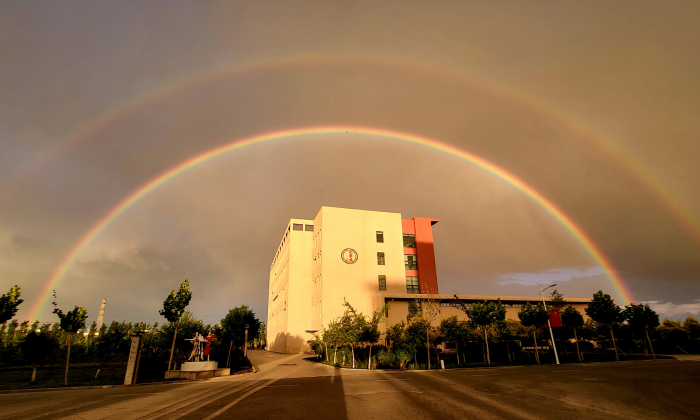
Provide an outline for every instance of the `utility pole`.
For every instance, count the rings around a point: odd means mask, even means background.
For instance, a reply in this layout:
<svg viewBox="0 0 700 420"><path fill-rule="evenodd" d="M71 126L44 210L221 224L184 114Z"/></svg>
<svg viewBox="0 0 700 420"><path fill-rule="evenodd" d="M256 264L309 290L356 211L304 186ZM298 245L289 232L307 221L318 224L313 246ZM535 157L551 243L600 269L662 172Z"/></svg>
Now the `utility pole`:
<svg viewBox="0 0 700 420"><path fill-rule="evenodd" d="M554 351L557 366L558 365L560 364L556 347L553 335L553 333L550 320L548 318L547 322L549 329L552 344ZM547 312L547 308L543 293L543 291L549 288L556 286L556 284L553 284L544 289L542 289L541 285L539 286L541 295L542 297L544 308Z"/></svg>

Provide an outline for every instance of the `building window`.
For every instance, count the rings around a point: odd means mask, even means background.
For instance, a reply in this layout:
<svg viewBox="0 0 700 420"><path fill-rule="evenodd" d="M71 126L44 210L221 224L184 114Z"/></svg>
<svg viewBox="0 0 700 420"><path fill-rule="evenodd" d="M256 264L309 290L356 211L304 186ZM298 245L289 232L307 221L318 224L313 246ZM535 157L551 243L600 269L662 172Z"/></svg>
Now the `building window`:
<svg viewBox="0 0 700 420"><path fill-rule="evenodd" d="M385 265L385 256L383 252L379 252L378 251L377 256L378 265Z"/></svg>
<svg viewBox="0 0 700 420"><path fill-rule="evenodd" d="M451 306L451 302L440 302L440 306L443 307L449 307Z"/></svg>
<svg viewBox="0 0 700 420"><path fill-rule="evenodd" d="M415 235L411 234L403 234L403 246L406 248L416 248Z"/></svg>
<svg viewBox="0 0 700 420"><path fill-rule="evenodd" d="M382 291L386 291L386 276L384 275L380 275L378 276L378 280L379 290Z"/></svg>
<svg viewBox="0 0 700 420"><path fill-rule="evenodd" d="M377 243L384 243L384 239L383 232L381 231L377 231L376 234L376 239Z"/></svg>
<svg viewBox="0 0 700 420"><path fill-rule="evenodd" d="M410 294L420 294L419 279L418 277L411 276L407 276L406 279L406 285L407 293Z"/></svg>
<svg viewBox="0 0 700 420"><path fill-rule="evenodd" d="M298 231L303 231L303 224L298 224L294 223L293 226L293 230Z"/></svg>
<svg viewBox="0 0 700 420"><path fill-rule="evenodd" d="M409 319L415 316L421 316L422 314L422 306L420 302L408 302L408 314L407 319Z"/></svg>
<svg viewBox="0 0 700 420"><path fill-rule="evenodd" d="M405 270L418 270L417 257L416 255L409 255L407 254L404 256Z"/></svg>
<svg viewBox="0 0 700 420"><path fill-rule="evenodd" d="M308 231L313 232L313 227L314 229L313 225L305 225L305 231Z"/></svg>

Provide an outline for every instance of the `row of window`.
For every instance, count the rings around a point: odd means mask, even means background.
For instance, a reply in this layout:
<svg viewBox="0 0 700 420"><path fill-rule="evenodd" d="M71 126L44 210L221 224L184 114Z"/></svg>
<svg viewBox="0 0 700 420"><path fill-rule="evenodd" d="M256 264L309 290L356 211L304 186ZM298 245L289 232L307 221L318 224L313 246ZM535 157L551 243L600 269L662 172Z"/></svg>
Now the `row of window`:
<svg viewBox="0 0 700 420"><path fill-rule="evenodd" d="M441 303L440 301L440 306L447 307L461 307L461 306L458 302L452 301L442 301ZM517 307L518 308L522 306L522 304L516 303L503 303L503 306L509 308L513 308ZM473 303L465 303L464 305L467 307L471 307Z"/></svg>
<svg viewBox="0 0 700 420"><path fill-rule="evenodd" d="M415 235L413 234L403 234L403 246L406 248L416 248ZM377 243L384 243L384 236L383 231L376 231L376 239Z"/></svg>
<svg viewBox="0 0 700 420"><path fill-rule="evenodd" d="M307 225L294 223L291 228L295 231L308 231L313 232L314 227L315 226L306 224Z"/></svg>
<svg viewBox="0 0 700 420"><path fill-rule="evenodd" d="M405 270L418 270L417 255L405 254L404 257ZM386 260L385 259L385 252L377 252L377 261L378 265L385 265Z"/></svg>
<svg viewBox="0 0 700 420"><path fill-rule="evenodd" d="M420 294L420 287L419 278L414 276L406 276L406 288L408 294ZM379 291L386 291L386 275L378 275L378 285Z"/></svg>

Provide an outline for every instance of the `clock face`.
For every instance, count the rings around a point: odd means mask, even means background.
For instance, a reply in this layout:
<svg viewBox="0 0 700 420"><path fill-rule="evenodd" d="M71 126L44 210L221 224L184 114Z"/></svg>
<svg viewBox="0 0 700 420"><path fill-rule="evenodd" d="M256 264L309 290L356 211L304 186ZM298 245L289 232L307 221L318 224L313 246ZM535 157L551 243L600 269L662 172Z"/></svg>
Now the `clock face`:
<svg viewBox="0 0 700 420"><path fill-rule="evenodd" d="M358 256L357 252L353 249L349 248L345 248L341 253L341 258L345 263L349 264L353 264L357 261L358 257Z"/></svg>

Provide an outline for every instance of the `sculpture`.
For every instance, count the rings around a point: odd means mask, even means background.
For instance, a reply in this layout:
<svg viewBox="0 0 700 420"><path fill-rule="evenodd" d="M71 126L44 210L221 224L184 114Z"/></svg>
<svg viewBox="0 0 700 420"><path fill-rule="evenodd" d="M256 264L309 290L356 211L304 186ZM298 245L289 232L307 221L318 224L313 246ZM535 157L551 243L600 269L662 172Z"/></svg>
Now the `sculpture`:
<svg viewBox="0 0 700 420"><path fill-rule="evenodd" d="M187 341L191 341L193 344L193 349L188 360L188 361L195 357L195 362L199 362L201 357L203 360L203 343L206 342L205 338L196 331L195 337L191 339L187 339Z"/></svg>

